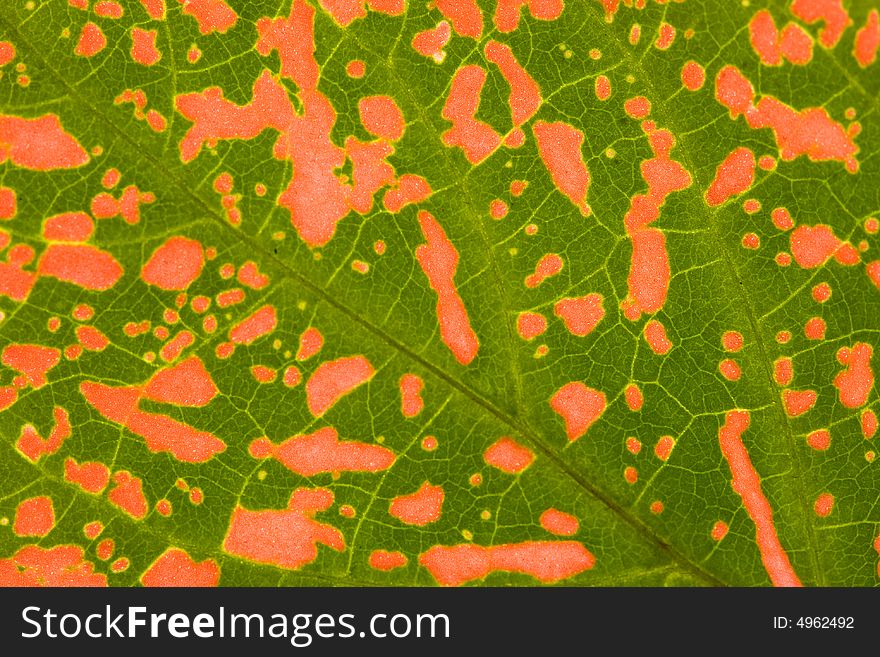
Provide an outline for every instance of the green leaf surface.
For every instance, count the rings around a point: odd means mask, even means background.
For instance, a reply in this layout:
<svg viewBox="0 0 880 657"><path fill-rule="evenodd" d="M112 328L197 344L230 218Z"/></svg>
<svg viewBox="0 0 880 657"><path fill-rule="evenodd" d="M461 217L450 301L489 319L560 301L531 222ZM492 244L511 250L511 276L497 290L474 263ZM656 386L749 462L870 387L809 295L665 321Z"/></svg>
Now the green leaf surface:
<svg viewBox="0 0 880 657"><path fill-rule="evenodd" d="M876 586L880 575L880 483L875 464L880 283L876 216L880 213L878 6L873 0L566 0L396 0L120 0L7 0L0 19L0 584L342 585Z"/></svg>

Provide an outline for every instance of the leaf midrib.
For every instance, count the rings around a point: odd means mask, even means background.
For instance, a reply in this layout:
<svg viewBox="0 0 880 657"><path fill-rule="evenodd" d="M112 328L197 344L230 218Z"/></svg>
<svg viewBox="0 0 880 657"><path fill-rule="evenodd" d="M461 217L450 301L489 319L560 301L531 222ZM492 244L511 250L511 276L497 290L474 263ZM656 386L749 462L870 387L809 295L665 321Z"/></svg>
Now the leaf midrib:
<svg viewBox="0 0 880 657"><path fill-rule="evenodd" d="M24 45L67 90L69 97L88 110L122 139L140 152L142 159L150 164L167 183L195 201L214 222L243 242L260 253L326 303L408 358L418 363L448 385L513 429L581 488L663 553L673 562L696 578L714 586L724 586L723 582L658 536L638 517L632 514L570 467L534 432L517 418L512 417L478 392L456 379L439 366L435 365L338 301L334 297L248 235L234 228L209 204L194 192L196 186L184 183L191 176L185 168L175 167L178 175L172 175L167 162L161 162L148 151L142 149L134 139L83 97L49 62L4 15L0 15L0 20L15 38L17 43Z"/></svg>

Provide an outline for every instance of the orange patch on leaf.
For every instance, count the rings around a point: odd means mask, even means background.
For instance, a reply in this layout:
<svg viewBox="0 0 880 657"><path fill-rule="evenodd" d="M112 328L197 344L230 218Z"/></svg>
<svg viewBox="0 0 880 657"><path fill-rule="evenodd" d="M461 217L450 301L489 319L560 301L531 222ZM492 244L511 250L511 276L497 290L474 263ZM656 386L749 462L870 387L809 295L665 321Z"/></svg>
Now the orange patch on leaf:
<svg viewBox="0 0 880 657"><path fill-rule="evenodd" d="M54 419L54 425L48 437L44 440L33 425L27 424L22 427L21 433L16 444L16 449L34 463L38 462L44 455L52 455L60 449L64 441L71 436L71 427L66 410L56 406L53 411Z"/></svg>
<svg viewBox="0 0 880 657"><path fill-rule="evenodd" d="M651 159L643 161L640 168L642 176L648 186L647 193L633 196L627 213L624 218L625 229L632 242L632 251L628 282L628 295L621 305L626 318L634 322L644 313L653 314L662 309L666 302L671 273L665 238L662 230L649 226L659 218L661 208L670 194L688 188L692 181L689 172L679 163L671 159L670 154L676 143L673 135L667 130L655 130L650 127L647 131L650 145L654 155Z"/></svg>
<svg viewBox="0 0 880 657"><path fill-rule="evenodd" d="M606 407L606 399L604 393L588 387L581 382L574 381L562 386L550 399L551 408L562 417L565 423L566 433L569 441L572 442L582 437L592 425L601 417Z"/></svg>
<svg viewBox="0 0 880 657"><path fill-rule="evenodd" d="M526 122L536 113L542 102L540 87L517 60L509 46L490 39L483 50L488 61L498 66L503 76L510 87L508 101L511 111L513 126L517 128Z"/></svg>
<svg viewBox="0 0 880 657"><path fill-rule="evenodd" d="M107 575L94 573L94 564L84 560L84 552L81 547L73 545L60 545L49 549L34 545L28 545L21 548L11 557L0 560L0 587L107 587Z"/></svg>
<svg viewBox="0 0 880 657"><path fill-rule="evenodd" d="M131 30L132 45L130 53L133 60L137 63L146 66L154 66L161 58L161 54L156 46L157 30L144 30L136 27Z"/></svg>
<svg viewBox="0 0 880 657"><path fill-rule="evenodd" d="M106 47L107 41L103 31L94 22L89 22L84 25L73 53L79 56L86 57L91 57L99 53Z"/></svg>
<svg viewBox="0 0 880 657"><path fill-rule="evenodd" d="M412 40L411 44L414 50L423 56L432 58L435 62L440 63L445 59L445 51L443 50L450 40L452 31L449 22L445 20L439 23L435 28L424 30L416 34Z"/></svg>
<svg viewBox="0 0 880 657"><path fill-rule="evenodd" d="M304 331L300 337L298 350L295 358L299 361L307 360L319 352L323 346L324 342L323 336L317 328L313 327L309 327Z"/></svg>
<svg viewBox="0 0 880 657"><path fill-rule="evenodd" d="M549 508L542 513L539 519L541 526L547 531L556 535L565 536L571 536L577 533L579 529L579 521L575 516L558 510L553 508Z"/></svg>
<svg viewBox="0 0 880 657"><path fill-rule="evenodd" d="M225 33L235 25L238 17L235 11L229 7L225 0L177 0L179 4L183 5L183 13L192 16L197 22L201 34L209 34L213 32Z"/></svg>
<svg viewBox="0 0 880 657"><path fill-rule="evenodd" d="M730 153L718 167L716 171L715 177L706 194L706 199L709 205L713 207L723 204L732 197L748 191L754 182L754 178L756 163L754 152L744 147L739 147Z"/></svg>
<svg viewBox="0 0 880 657"><path fill-rule="evenodd" d="M870 364L873 352L871 345L861 342L856 342L851 349L841 350L839 357L841 363L847 367L835 377L833 383L838 390L840 402L847 408L858 408L866 404L874 384L874 374Z"/></svg>
<svg viewBox="0 0 880 657"><path fill-rule="evenodd" d="M869 66L876 61L877 53L880 46L880 12L876 9L872 9L869 14L864 26L857 31L854 46L853 55L860 66L864 68Z"/></svg>
<svg viewBox="0 0 880 657"><path fill-rule="evenodd" d="M368 131L375 136L394 141L401 139L405 130L405 121L402 113L397 104L392 97L385 95L380 95L362 98L357 104L361 122Z"/></svg>
<svg viewBox="0 0 880 657"><path fill-rule="evenodd" d="M787 554L781 544L774 524L772 510L768 501L761 488L761 480L753 465L741 437L750 425L750 414L746 411L735 410L727 413L724 424L719 431L719 445L732 474L732 488L741 497L746 510L756 527L756 540L763 563L773 584L777 586L801 586L800 580L792 567Z"/></svg>
<svg viewBox="0 0 880 657"><path fill-rule="evenodd" d="M434 486L425 480L418 490L410 494L395 497L391 502L389 508L389 514L406 524L417 526L424 526L440 519L445 495L442 486Z"/></svg>
<svg viewBox="0 0 880 657"><path fill-rule="evenodd" d="M396 459L394 452L385 447L354 441L340 441L337 431L332 427L325 427L310 434L296 435L279 444L274 444L267 438L258 438L249 445L249 453L254 458L261 459L270 457L274 458L291 471L307 477L322 473L359 472L376 472L384 470L392 466Z"/></svg>
<svg viewBox="0 0 880 657"><path fill-rule="evenodd" d="M503 33L508 33L517 29L520 21L521 9L527 5L532 16L536 19L544 21L552 21L557 19L561 14L564 8L564 0L498 0L493 20L499 31Z"/></svg>
<svg viewBox="0 0 880 657"><path fill-rule="evenodd" d="M407 557L401 552L397 551L375 550L371 552L368 561L370 567L383 572L387 572L407 565L408 561Z"/></svg>
<svg viewBox="0 0 880 657"><path fill-rule="evenodd" d="M582 297L561 299L554 306L554 314L562 319L569 332L578 337L584 337L590 334L604 317L603 296L598 293L591 293Z"/></svg>
<svg viewBox="0 0 880 657"><path fill-rule="evenodd" d="M837 238L832 228L822 223L814 226L800 225L790 235L790 247L796 262L805 269L811 269L823 266L832 256L840 264L850 266L857 264L860 259L859 255L852 245Z"/></svg>
<svg viewBox="0 0 880 657"><path fill-rule="evenodd" d="M520 336L523 340L530 341L544 333L547 328L547 319L541 313L527 312L523 312L518 315L517 320L517 330Z"/></svg>
<svg viewBox="0 0 880 657"><path fill-rule="evenodd" d="M262 307L241 321L230 329L229 337L233 344L249 345L258 339L272 332L275 328L277 324L277 316L274 306L268 305Z"/></svg>
<svg viewBox="0 0 880 657"><path fill-rule="evenodd" d="M448 95L441 114L442 118L452 123L452 127L440 135L444 146L461 148L469 162L474 165L479 164L499 147L501 140L500 135L488 124L475 118L480 102L480 96L486 80L486 70L477 65L468 65L458 69L453 78Z"/></svg>
<svg viewBox="0 0 880 657"><path fill-rule="evenodd" d="M683 86L688 90L694 92L702 88L705 82L705 70L700 64L694 61L689 61L682 67L681 78Z"/></svg>
<svg viewBox="0 0 880 657"><path fill-rule="evenodd" d="M13 531L17 537L44 537L55 527L55 516L52 500L47 496L39 496L24 500L16 508Z"/></svg>
<svg viewBox="0 0 880 657"><path fill-rule="evenodd" d="M141 399L145 398L162 403L169 403L182 406L199 407L206 405L217 394L217 389L198 357L194 356L173 367L160 370L144 386L112 387L96 382L86 381L80 384L80 391L91 405L103 416L111 421L122 425L132 432L144 438L148 449L154 452L168 452L181 461L200 464L226 449L225 443L209 432L200 431L168 416L141 411L138 407Z"/></svg>
<svg viewBox="0 0 880 657"><path fill-rule="evenodd" d="M528 288L536 288L547 279L560 273L564 266L564 262L560 256L554 253L550 253L543 256L536 265L534 273L525 278L524 284Z"/></svg>
<svg viewBox="0 0 880 657"><path fill-rule="evenodd" d="M457 34L479 40L483 31L483 21L482 14L476 0L435 0L434 5L451 24Z"/></svg>
<svg viewBox="0 0 880 657"><path fill-rule="evenodd" d="M48 218L44 221L42 230L43 236L47 241L64 242L85 242L91 237L94 231L94 221L84 212L70 212L56 215Z"/></svg>
<svg viewBox="0 0 880 657"><path fill-rule="evenodd" d="M833 48L840 39L845 30L852 22L841 0L794 0L790 8L793 14L808 24L819 22L824 22L824 27L820 34L820 41L825 48Z"/></svg>
<svg viewBox="0 0 880 657"><path fill-rule="evenodd" d="M65 461L64 466L65 472L64 479L79 486L83 490L92 494L99 494L105 489L109 482L110 478L110 472L105 464L97 462L89 462L77 463L75 459L69 457Z"/></svg>
<svg viewBox="0 0 880 657"><path fill-rule="evenodd" d="M509 437L503 437L491 445L484 453L483 458L487 464L509 474L519 474L531 465L535 458L534 452Z"/></svg>
<svg viewBox="0 0 880 657"><path fill-rule="evenodd" d="M401 377L399 384L401 400L401 411L404 417L409 418L415 417L423 410L424 404L421 395L424 385L422 379L418 376L414 374L406 374Z"/></svg>
<svg viewBox="0 0 880 657"><path fill-rule="evenodd" d="M782 395L783 405L787 414L791 417L796 417L802 415L812 409L815 404L817 397L817 393L812 390L793 390L787 389L782 391Z"/></svg>
<svg viewBox="0 0 880 657"><path fill-rule="evenodd" d="M846 130L838 123L834 122L824 108L810 108L799 111L770 96L764 96L755 104L756 94L752 85L735 66L728 65L721 69L716 79L716 99L729 109L731 118L735 119L741 114L745 115L747 124L753 129L770 128L774 133L781 158L785 161L791 161L804 154L812 161L842 161L851 174L858 170L857 156L859 149L854 140L859 128L856 123Z"/></svg>
<svg viewBox="0 0 880 657"><path fill-rule="evenodd" d="M658 355L664 355L670 351L673 346L672 342L668 338L666 334L665 327L658 320L651 320L645 325L644 332L644 336L649 346L654 353Z"/></svg>
<svg viewBox="0 0 880 657"><path fill-rule="evenodd" d="M47 276L71 283L88 290L103 291L112 288L124 273L121 265L111 254L89 245L52 243L44 251L37 265L37 272L42 276Z"/></svg>
<svg viewBox="0 0 880 657"><path fill-rule="evenodd" d="M554 583L576 575L592 568L595 564L595 557L580 543L572 541L530 541L516 544L508 544L486 547L470 544L451 546L435 546L419 556L419 563L427 569L438 583L445 586L459 586L475 579L482 579L494 571L514 572L529 575L546 584Z"/></svg>
<svg viewBox="0 0 880 657"><path fill-rule="evenodd" d="M249 510L239 505L234 509L223 545L223 550L230 554L251 561L294 570L314 561L318 555L318 545L324 545L338 552L345 550L345 539L336 527L315 520L315 514L326 510L333 504L334 496L330 490L322 488L313 489L299 488L292 492L287 509Z"/></svg>
<svg viewBox="0 0 880 657"><path fill-rule="evenodd" d="M590 175L582 151L584 140L583 132L566 123L559 121L550 123L538 120L533 124L532 129L535 136L540 158L550 174L556 188L574 204L584 216L589 215L590 211L586 201L590 183Z"/></svg>
<svg viewBox="0 0 880 657"><path fill-rule="evenodd" d="M141 276L145 282L164 290L185 290L200 276L204 265L204 252L201 244L197 241L180 236L176 236L169 239L154 251L142 269Z"/></svg>
<svg viewBox="0 0 880 657"><path fill-rule="evenodd" d="M392 183L392 187L386 191L383 197L383 204L386 210L392 213L398 213L407 205L419 203L427 199L432 193L431 187L423 177L412 174L405 174Z"/></svg>
<svg viewBox="0 0 880 657"><path fill-rule="evenodd" d="M56 348L30 344L11 344L4 347L0 360L5 365L15 370L23 375L27 384L35 388L40 388L48 382L47 373L59 363L61 354Z"/></svg>
<svg viewBox="0 0 880 657"><path fill-rule="evenodd" d="M342 397L371 379L375 372L374 368L364 356L345 357L323 363L319 366L306 383L307 404L311 413L316 417L321 417Z"/></svg>
<svg viewBox="0 0 880 657"><path fill-rule="evenodd" d="M814 511L817 516L822 517L828 517L833 510L835 500L832 494L826 492L819 495L815 501L814 506Z"/></svg>
<svg viewBox="0 0 880 657"><path fill-rule="evenodd" d="M459 253L446 235L442 227L430 213L420 210L418 217L421 229L427 243L418 246L415 251L416 258L438 298L436 312L440 328L441 338L458 362L463 365L469 365L476 356L479 348L479 341L471 325L467 310L455 284L454 278L459 259Z"/></svg>
<svg viewBox="0 0 880 657"><path fill-rule="evenodd" d="M216 562L210 558L198 563L184 550L180 548L170 547L155 560L140 577L140 581L144 587L217 587L220 576L220 569Z"/></svg>
<svg viewBox="0 0 880 657"><path fill-rule="evenodd" d="M90 159L88 154L74 137L65 131L57 115L48 114L35 118L24 118L0 114L0 164L10 161L12 165L36 171L48 171L62 169L78 168L88 163Z"/></svg>
<svg viewBox="0 0 880 657"><path fill-rule="evenodd" d="M107 495L110 502L137 520L142 520L148 512L148 505L142 489L142 480L126 471L119 471L113 475L114 486Z"/></svg>

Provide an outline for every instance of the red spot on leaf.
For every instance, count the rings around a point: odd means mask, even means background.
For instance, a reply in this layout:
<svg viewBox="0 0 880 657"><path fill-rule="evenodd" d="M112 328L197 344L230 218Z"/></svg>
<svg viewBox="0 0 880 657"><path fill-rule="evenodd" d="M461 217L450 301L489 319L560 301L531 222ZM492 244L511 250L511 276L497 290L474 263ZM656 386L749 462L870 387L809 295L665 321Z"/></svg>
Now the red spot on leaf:
<svg viewBox="0 0 880 657"><path fill-rule="evenodd" d="M70 545L60 545L49 549L34 545L29 545L21 548L10 558L0 560L0 587L30 587L39 586L62 587L107 587L106 575L94 573L92 563L84 560L84 550L78 546Z"/></svg>
<svg viewBox="0 0 880 657"><path fill-rule="evenodd" d="M532 126L541 160L550 174L556 188L574 204L585 217L591 212L586 201L590 183L590 175L582 151L584 140L584 133L565 122L554 122L536 121Z"/></svg>
<svg viewBox="0 0 880 657"><path fill-rule="evenodd" d="M475 579L482 579L494 571L504 571L529 575L544 583L554 583L581 573L593 567L596 559L581 543L571 541L530 541L522 543L486 547L470 544L451 546L435 546L419 556L419 563L427 569L438 583L445 586L459 586Z"/></svg>
<svg viewBox="0 0 880 657"><path fill-rule="evenodd" d="M417 246L415 253L416 258L438 298L436 309L442 339L458 362L463 365L469 365L476 356L479 348L479 341L470 324L468 314L454 281L459 258L458 253L440 225L432 215L424 211L420 211L418 217L421 229L427 243Z"/></svg>
<svg viewBox="0 0 880 657"><path fill-rule="evenodd" d="M47 496L39 496L24 500L17 506L13 526L13 532L20 537L44 537L55 527L55 516L52 500Z"/></svg>
<svg viewBox="0 0 880 657"><path fill-rule="evenodd" d="M184 549L171 547L156 559L141 576L140 581L145 587L217 587L220 576L220 570L215 560L207 559L201 562L196 562Z"/></svg>
<svg viewBox="0 0 880 657"><path fill-rule="evenodd" d="M179 236L169 239L154 251L141 271L141 276L145 282L164 290L185 290L200 276L204 263L204 254L202 246L198 241Z"/></svg>
<svg viewBox="0 0 880 657"><path fill-rule="evenodd" d="M801 586L801 582L792 568L788 556L780 542L774 524L772 510L768 501L762 490L760 478L753 466L742 440L742 434L749 428L750 416L747 411L731 411L726 414L725 423L719 431L719 444L731 471L733 490L741 497L746 510L756 527L756 541L766 570L774 586Z"/></svg>
<svg viewBox="0 0 880 657"><path fill-rule="evenodd" d="M423 56L432 58L435 62L440 63L445 59L445 51L443 50L450 40L452 31L449 22L445 20L439 23L435 28L424 30L416 34L411 43L414 50ZM453 6L461 6L460 3L454 3Z"/></svg>
<svg viewBox="0 0 880 657"><path fill-rule="evenodd" d="M148 512L148 505L142 489L142 480L126 471L119 471L113 475L114 486L108 494L108 498L111 503L138 520L142 520Z"/></svg>
<svg viewBox="0 0 880 657"><path fill-rule="evenodd" d="M406 124L402 113L397 104L392 97L385 95L379 95L362 98L358 103L360 119L367 131L376 136L393 141L401 139L404 133Z"/></svg>
<svg viewBox="0 0 880 657"><path fill-rule="evenodd" d="M402 553L397 551L375 550L370 554L368 561L370 567L383 572L387 572L407 565L408 561L407 557Z"/></svg>
<svg viewBox="0 0 880 657"><path fill-rule="evenodd" d="M52 455L60 449L63 443L72 433L67 411L63 408L55 406L53 411L54 425L48 437L44 440L33 425L29 424L24 425L15 448L35 464L45 455ZM0 407L4 406L0 402Z"/></svg>
<svg viewBox="0 0 880 657"><path fill-rule="evenodd" d="M109 482L110 476L110 472L105 464L97 462L89 462L77 463L75 459L71 458L66 458L64 465L65 473L64 480L76 484L83 490L92 494L99 494L105 489Z"/></svg>
<svg viewBox="0 0 880 657"><path fill-rule="evenodd" d="M0 114L0 164L9 161L15 166L38 171L75 168L85 165L90 159L88 154L73 136L65 131L56 115L48 114L35 118L23 118Z"/></svg>
<svg viewBox="0 0 880 657"><path fill-rule="evenodd" d="M856 342L851 349L847 349L840 355L844 356L841 361L847 368L834 378L834 385L838 390L840 401L846 408L858 408L866 404L874 384L874 374L870 364L873 352L871 345L861 342Z"/></svg>
<svg viewBox="0 0 880 657"><path fill-rule="evenodd" d="M238 505L234 510L222 548L228 553L254 562L269 564L282 568L294 570L314 561L318 555L318 545L324 545L339 552L345 549L344 536L334 527L313 519L317 512L328 510L333 502L334 496L330 490L321 488L315 489L298 488L291 495L287 509L250 510Z"/></svg>
<svg viewBox="0 0 880 657"><path fill-rule="evenodd" d="M248 345L260 338L272 332L275 328L277 324L277 318L274 306L268 305L262 307L234 326L229 333L230 340L234 343Z"/></svg>
<svg viewBox="0 0 880 657"><path fill-rule="evenodd" d="M389 514L406 524L418 526L424 526L440 519L445 494L442 486L433 486L426 480L418 490L410 494L395 497L391 502L389 508Z"/></svg>
<svg viewBox="0 0 880 657"><path fill-rule="evenodd" d="M864 26L857 31L854 46L853 55L860 66L864 68L869 66L876 61L878 48L880 48L880 12L876 9L872 9L869 14Z"/></svg>
<svg viewBox="0 0 880 657"><path fill-rule="evenodd" d="M604 317L605 313L602 294L592 293L582 297L574 298L565 298L557 302L554 306L554 314L562 319L567 329L575 336L584 337L590 334Z"/></svg>
<svg viewBox="0 0 880 657"><path fill-rule="evenodd" d="M415 417L423 410L424 404L421 395L424 385L422 379L418 376L414 374L406 374L401 377L399 384L401 400L401 410L404 417L409 418Z"/></svg>
<svg viewBox="0 0 880 657"><path fill-rule="evenodd" d="M488 157L500 144L501 139L498 133L486 123L475 118L480 102L480 95L486 80L486 70L477 65L468 65L458 69L453 78L449 93L441 114L442 118L452 123L452 127L441 135L442 142L448 147L460 147L471 164L478 164Z"/></svg>
<svg viewBox="0 0 880 657"><path fill-rule="evenodd" d="M508 437L503 437L495 442L485 451L483 456L486 463L508 474L519 474L531 465L536 457L531 450Z"/></svg>
<svg viewBox="0 0 880 657"><path fill-rule="evenodd" d="M493 21L500 32L505 33L512 32L518 28L523 7L527 6L532 16L537 19L545 21L552 21L557 19L561 14L564 8L564 0L498 0Z"/></svg>
<svg viewBox="0 0 880 657"><path fill-rule="evenodd" d="M353 441L340 441L336 430L332 427L325 427L310 434L296 435L275 446L268 438L260 438L252 442L249 448L250 456L259 459L273 457L290 470L307 477L322 473L359 472L379 472L392 466L396 458L395 453L386 447Z"/></svg>
<svg viewBox="0 0 880 657"><path fill-rule="evenodd" d="M375 370L364 356L351 356L322 363L312 375L306 384L307 404L311 413L316 417L322 416L341 398L372 378Z"/></svg>
<svg viewBox="0 0 880 657"><path fill-rule="evenodd" d="M581 382L574 381L563 386L550 398L550 405L564 420L568 440L572 442L582 437L592 425L601 417L606 407L606 399L604 393L588 387Z"/></svg>
<svg viewBox="0 0 880 657"><path fill-rule="evenodd" d="M76 55L89 58L101 52L106 46L107 42L106 38L99 26L92 22L89 22L84 25L74 51Z"/></svg>
<svg viewBox="0 0 880 657"><path fill-rule="evenodd" d="M225 33L234 26L237 20L237 13L231 9L225 0L177 0L179 4L183 5L183 13L192 16L197 21L199 29L202 34L209 34L213 32Z"/></svg>
<svg viewBox="0 0 880 657"><path fill-rule="evenodd" d="M60 362L60 351L55 348L29 344L12 344L4 347L0 360L5 365L19 372L24 376L27 383L35 388L40 388L48 382L45 375Z"/></svg>
<svg viewBox="0 0 880 657"><path fill-rule="evenodd" d="M556 535L565 536L571 536L577 533L579 529L579 521L575 516L558 510L553 508L549 508L542 513L539 520L542 527L547 531Z"/></svg>

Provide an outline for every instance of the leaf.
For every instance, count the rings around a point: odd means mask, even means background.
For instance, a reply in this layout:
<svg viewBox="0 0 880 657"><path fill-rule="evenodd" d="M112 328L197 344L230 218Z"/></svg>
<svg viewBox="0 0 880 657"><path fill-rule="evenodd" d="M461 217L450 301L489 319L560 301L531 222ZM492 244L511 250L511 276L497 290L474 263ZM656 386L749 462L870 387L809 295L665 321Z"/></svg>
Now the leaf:
<svg viewBox="0 0 880 657"><path fill-rule="evenodd" d="M336 1L148 0L117 2L36 0L8 4L0 17L0 211L2 234L0 349L0 583L62 584L339 585L877 585L878 575L877 390L874 375L880 311L877 8L868 0L737 3L588 0Z"/></svg>

